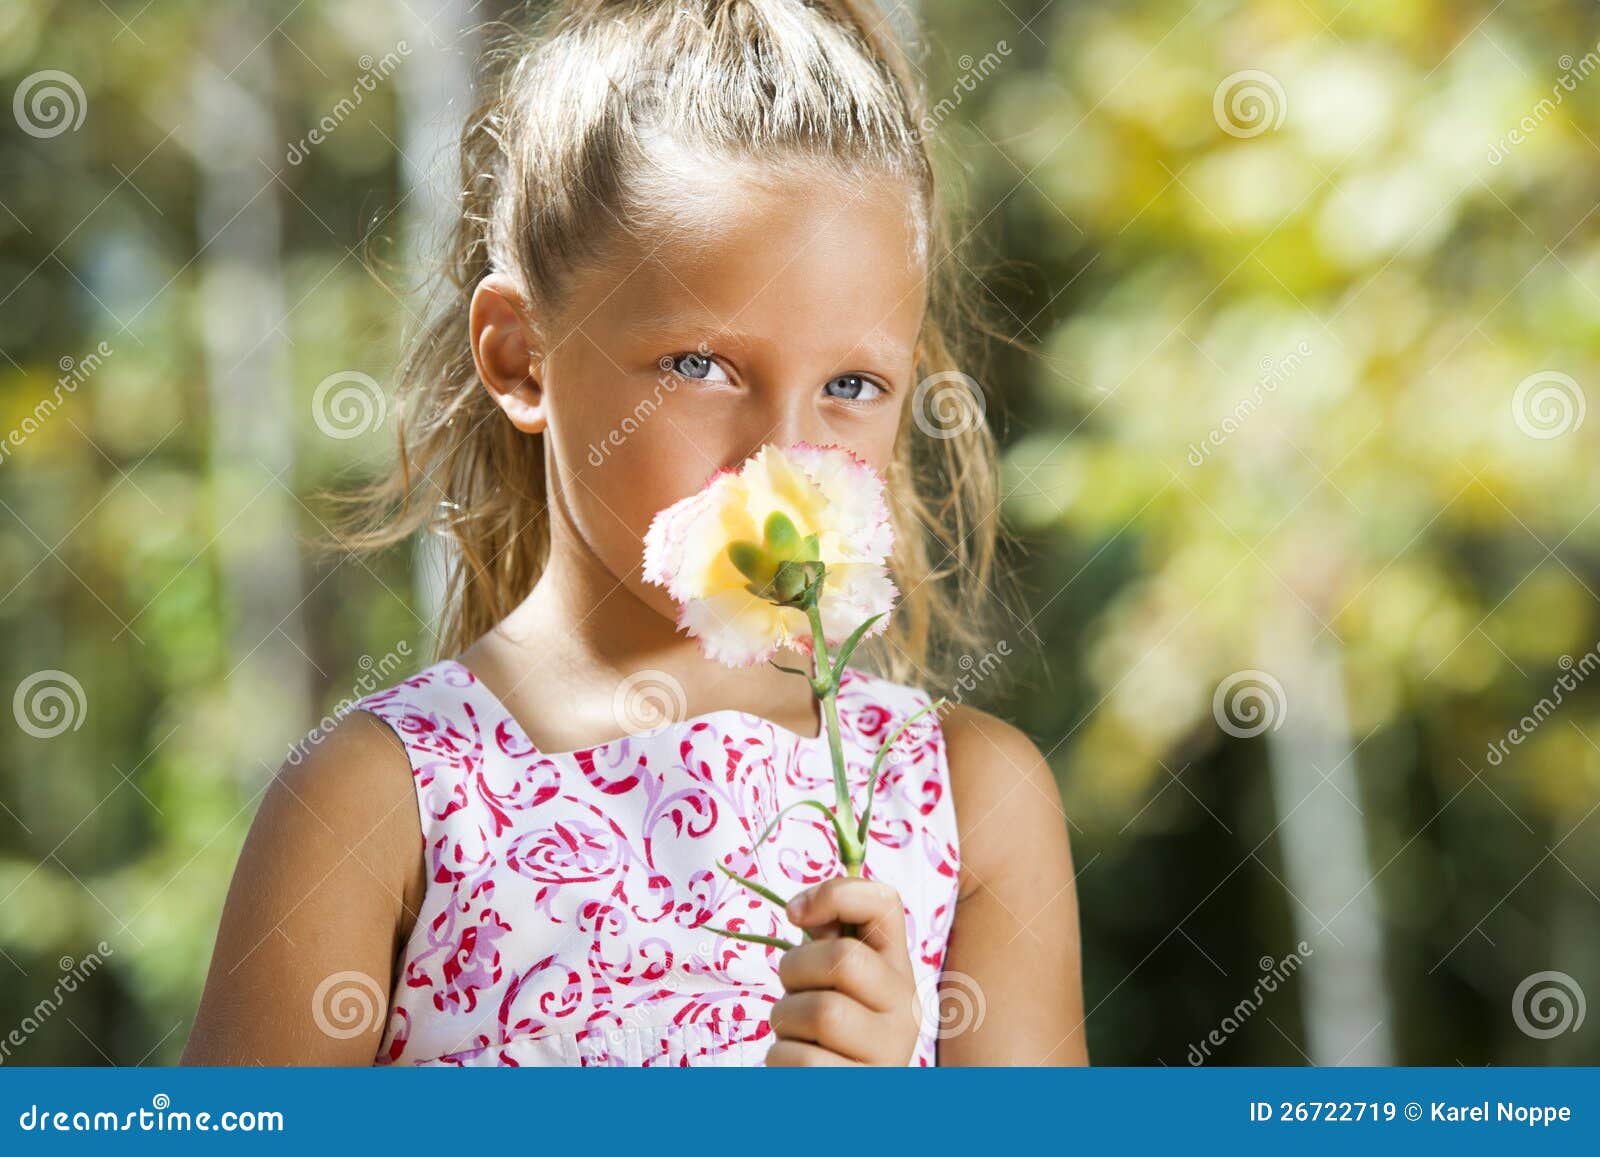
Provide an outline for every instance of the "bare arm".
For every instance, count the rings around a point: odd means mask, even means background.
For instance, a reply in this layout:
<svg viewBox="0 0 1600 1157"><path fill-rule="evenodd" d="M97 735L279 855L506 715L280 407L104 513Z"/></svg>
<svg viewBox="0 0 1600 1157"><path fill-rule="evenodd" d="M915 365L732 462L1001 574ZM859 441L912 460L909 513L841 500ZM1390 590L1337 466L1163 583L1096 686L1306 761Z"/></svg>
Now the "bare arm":
<svg viewBox="0 0 1600 1157"><path fill-rule="evenodd" d="M205 990L181 1063L200 1065L369 1065L384 1034L395 955L415 916L425 886L420 826L408 758L397 738L378 718L356 711L339 722L298 764L285 763L269 786L246 841L227 897Z"/></svg>
<svg viewBox="0 0 1600 1157"><path fill-rule="evenodd" d="M962 860L957 907L941 981L941 1022L948 1034L939 1041L939 1065L1079 1065L1088 1063L1082 992L1078 908L1067 822L1053 774L1035 744L1016 728L984 712L957 706L944 721Z"/></svg>

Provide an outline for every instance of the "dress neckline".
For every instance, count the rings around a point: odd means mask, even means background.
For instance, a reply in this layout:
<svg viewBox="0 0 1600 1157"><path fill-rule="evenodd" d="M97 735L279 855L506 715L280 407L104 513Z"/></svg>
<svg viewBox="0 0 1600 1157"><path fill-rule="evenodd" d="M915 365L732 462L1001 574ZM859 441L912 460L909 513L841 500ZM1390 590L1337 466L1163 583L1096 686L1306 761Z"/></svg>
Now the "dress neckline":
<svg viewBox="0 0 1600 1157"><path fill-rule="evenodd" d="M570 758L582 753L604 750L625 742L652 738L668 730L683 729L697 723L721 720L737 720L748 724L752 721L769 728L789 745L803 749L818 748L826 750L828 742L826 726L820 701L815 700L819 731L816 736L804 736L764 716L734 708L718 708L673 721L654 733L620 735L566 751L548 752L533 741L519 719L477 673L455 658L446 658L438 664L465 678L488 701L517 739L529 752L549 759ZM841 681L841 689L860 674L848 666ZM841 712L841 742L846 738L847 729Z"/></svg>

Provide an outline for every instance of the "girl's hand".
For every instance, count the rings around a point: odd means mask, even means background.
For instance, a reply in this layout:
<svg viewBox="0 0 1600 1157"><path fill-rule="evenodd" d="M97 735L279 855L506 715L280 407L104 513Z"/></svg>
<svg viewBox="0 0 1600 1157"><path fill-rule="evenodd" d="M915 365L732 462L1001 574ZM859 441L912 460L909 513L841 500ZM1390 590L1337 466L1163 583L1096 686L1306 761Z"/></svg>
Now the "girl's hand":
<svg viewBox="0 0 1600 1157"><path fill-rule="evenodd" d="M798 893L788 904L787 917L813 937L783 954L778 972L786 994L771 1008L770 1023L777 1040L766 1055L767 1066L908 1065L914 1054L921 1024L921 1010L908 951L903 905L898 891L886 883L857 877L836 877ZM857 925L859 939L841 934L844 923Z"/></svg>

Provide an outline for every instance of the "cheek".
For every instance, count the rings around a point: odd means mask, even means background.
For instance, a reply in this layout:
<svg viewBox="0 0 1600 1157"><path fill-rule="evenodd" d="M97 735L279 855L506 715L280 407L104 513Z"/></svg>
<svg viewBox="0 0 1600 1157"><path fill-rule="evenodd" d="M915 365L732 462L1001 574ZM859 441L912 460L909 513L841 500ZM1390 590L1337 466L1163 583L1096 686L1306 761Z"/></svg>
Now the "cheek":
<svg viewBox="0 0 1600 1157"><path fill-rule="evenodd" d="M919 437L918 427L905 421L904 403L886 407L869 417L838 426L832 440L851 451L881 473L885 472L893 462L901 437ZM906 424L906 429L902 432L901 425Z"/></svg>
<svg viewBox="0 0 1600 1157"><path fill-rule="evenodd" d="M582 522L610 562L627 564L621 553L639 550L650 521L659 510L699 490L720 463L715 458L720 436L703 415L690 422L668 399L657 405L650 390L619 383L609 397L611 405L589 399L565 408L554 420L551 431L567 478L568 506L581 513Z"/></svg>

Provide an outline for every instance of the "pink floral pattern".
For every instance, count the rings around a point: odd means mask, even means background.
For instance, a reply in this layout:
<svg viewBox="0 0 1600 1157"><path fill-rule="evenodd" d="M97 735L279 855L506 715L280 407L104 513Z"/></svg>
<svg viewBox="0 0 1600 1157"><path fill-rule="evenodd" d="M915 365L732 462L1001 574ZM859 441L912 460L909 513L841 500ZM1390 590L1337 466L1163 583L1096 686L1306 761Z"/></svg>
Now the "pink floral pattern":
<svg viewBox="0 0 1600 1157"><path fill-rule="evenodd" d="M385 720L407 747L414 775L430 885L400 963L377 1065L760 1065L773 1040L767 1014L784 992L777 973L781 950L719 936L707 924L799 940L799 931L775 908L711 869L714 860L787 896L840 872L830 828L812 808L791 811L760 849L752 842L780 809L800 798L832 799L832 771L825 737L803 737L762 718L729 709L707 713L643 736L626 736L571 753L540 753L499 700L459 662L447 659L354 705ZM909 949L925 1019L911 1065L936 1064L938 1031L937 985L954 911L960 856L943 737L932 712L903 732L879 770L866 874L896 886L905 905ZM873 755L884 737L929 700L925 691L848 669L838 699L846 765L859 808Z"/></svg>

